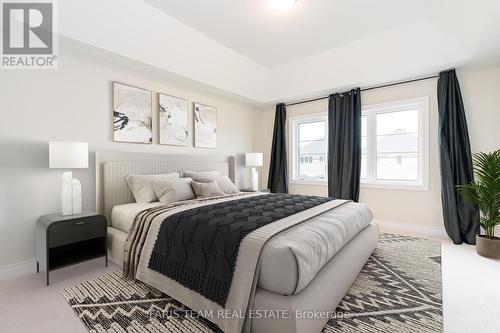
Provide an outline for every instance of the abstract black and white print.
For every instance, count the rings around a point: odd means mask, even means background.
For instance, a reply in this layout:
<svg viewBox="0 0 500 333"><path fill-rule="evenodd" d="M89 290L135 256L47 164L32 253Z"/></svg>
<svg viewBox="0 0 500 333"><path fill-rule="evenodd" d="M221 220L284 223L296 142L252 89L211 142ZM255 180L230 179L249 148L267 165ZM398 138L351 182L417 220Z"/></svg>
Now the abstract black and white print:
<svg viewBox="0 0 500 333"><path fill-rule="evenodd" d="M216 136L217 111L215 107L210 106L194 102L194 107L195 131L195 147L210 148L216 148Z"/></svg>
<svg viewBox="0 0 500 333"><path fill-rule="evenodd" d="M160 144L186 146L188 145L188 101L181 98L171 96L162 94L159 94L159 140Z"/></svg>
<svg viewBox="0 0 500 333"><path fill-rule="evenodd" d="M151 110L152 104L152 95L151 91L131 86L116 82L113 82L113 114L114 118L113 125L113 135L114 141L120 142L141 143L152 144L152 114Z"/></svg>

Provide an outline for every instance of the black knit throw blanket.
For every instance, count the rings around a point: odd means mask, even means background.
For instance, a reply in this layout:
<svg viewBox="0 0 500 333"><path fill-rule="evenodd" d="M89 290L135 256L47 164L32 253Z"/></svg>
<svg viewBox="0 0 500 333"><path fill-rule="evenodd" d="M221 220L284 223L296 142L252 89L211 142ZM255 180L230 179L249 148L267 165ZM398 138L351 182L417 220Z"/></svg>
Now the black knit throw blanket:
<svg viewBox="0 0 500 333"><path fill-rule="evenodd" d="M229 201L192 209L174 214L168 217L163 221L149 262L148 267L172 279L224 307L227 299L232 280L239 248L241 242L245 236L255 230L268 224L332 200L331 198L311 196L282 194L270 194Z"/></svg>

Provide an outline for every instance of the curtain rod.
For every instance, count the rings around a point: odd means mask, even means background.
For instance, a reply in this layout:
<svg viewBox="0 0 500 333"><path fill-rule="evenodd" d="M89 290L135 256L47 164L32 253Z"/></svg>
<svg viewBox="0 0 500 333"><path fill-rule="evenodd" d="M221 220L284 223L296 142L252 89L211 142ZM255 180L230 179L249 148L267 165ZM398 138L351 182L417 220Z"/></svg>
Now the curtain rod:
<svg viewBox="0 0 500 333"><path fill-rule="evenodd" d="M398 85L404 84L421 81L436 78L440 77L439 76L438 74L430 76L414 79L408 80L390 83L360 89L361 92L377 89L393 86ZM285 104L285 106L290 106L302 104L321 100L330 98L328 97L330 96L321 96L323 97L319 97L311 99L295 102Z"/></svg>

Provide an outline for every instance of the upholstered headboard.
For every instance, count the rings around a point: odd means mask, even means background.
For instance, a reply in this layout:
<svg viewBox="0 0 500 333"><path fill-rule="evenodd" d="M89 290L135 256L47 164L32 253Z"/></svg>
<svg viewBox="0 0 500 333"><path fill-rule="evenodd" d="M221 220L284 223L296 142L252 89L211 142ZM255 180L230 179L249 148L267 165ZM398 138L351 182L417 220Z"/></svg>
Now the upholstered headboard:
<svg viewBox="0 0 500 333"><path fill-rule="evenodd" d="M234 183L235 179L235 156L219 155L179 155L144 153L116 152L107 152L97 151L95 156L96 168L96 206L99 213L105 215L110 224L112 206L134 202L134 198L128 187L124 177L130 174L154 174L174 172L180 172L182 177L182 172L187 171L208 171L215 170L219 171L221 175L227 175Z"/></svg>

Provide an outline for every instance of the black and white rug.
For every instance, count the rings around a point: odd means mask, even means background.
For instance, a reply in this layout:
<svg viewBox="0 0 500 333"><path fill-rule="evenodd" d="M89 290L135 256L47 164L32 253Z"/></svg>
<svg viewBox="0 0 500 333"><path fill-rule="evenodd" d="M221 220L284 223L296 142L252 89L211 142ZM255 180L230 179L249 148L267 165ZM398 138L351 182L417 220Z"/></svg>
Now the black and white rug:
<svg viewBox="0 0 500 333"><path fill-rule="evenodd" d="M323 333L352 332L368 332L372 333L399 332L417 332L421 333L442 332L442 296L441 273L441 248L439 242L420 238L387 234L381 234L379 244L347 294L336 309L337 313L344 314L344 318L330 320L324 328Z"/></svg>
<svg viewBox="0 0 500 333"><path fill-rule="evenodd" d="M323 333L344 332L368 332L372 333L393 332L442 332L441 250L439 242L406 236L382 234L377 248L366 264L348 293L336 309L336 318L331 319L324 328ZM200 317L196 317L183 305L166 295L139 282L135 283L122 280L120 272L114 272L63 290L62 294L90 332L152 332L203 333L220 332L216 326Z"/></svg>

